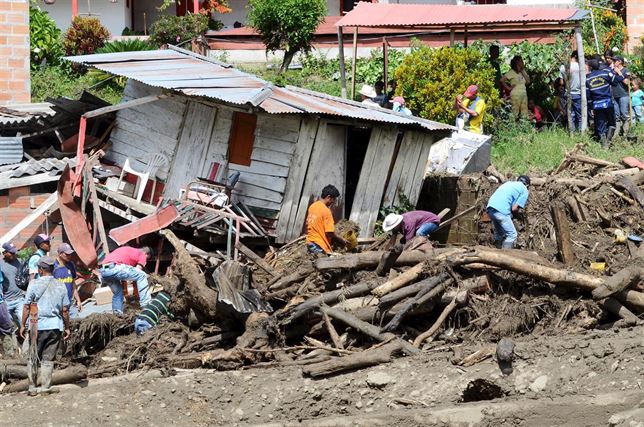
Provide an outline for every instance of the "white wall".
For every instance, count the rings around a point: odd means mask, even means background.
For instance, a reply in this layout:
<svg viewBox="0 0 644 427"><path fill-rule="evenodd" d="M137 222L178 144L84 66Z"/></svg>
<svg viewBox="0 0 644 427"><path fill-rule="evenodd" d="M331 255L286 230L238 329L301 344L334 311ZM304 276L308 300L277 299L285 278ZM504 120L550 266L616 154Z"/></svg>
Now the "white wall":
<svg viewBox="0 0 644 427"><path fill-rule="evenodd" d="M126 0L116 0L116 4L108 0L90 0L90 4L92 16L97 16L113 36L119 36L124 28L130 25L130 9L126 7ZM40 4L41 8L49 13L50 17L54 20L59 28L64 32L68 29L71 23L71 15L72 13L71 0L56 0L55 4L51 5L44 4ZM88 2L85 0L78 0L78 11L81 16L87 16L88 10Z"/></svg>

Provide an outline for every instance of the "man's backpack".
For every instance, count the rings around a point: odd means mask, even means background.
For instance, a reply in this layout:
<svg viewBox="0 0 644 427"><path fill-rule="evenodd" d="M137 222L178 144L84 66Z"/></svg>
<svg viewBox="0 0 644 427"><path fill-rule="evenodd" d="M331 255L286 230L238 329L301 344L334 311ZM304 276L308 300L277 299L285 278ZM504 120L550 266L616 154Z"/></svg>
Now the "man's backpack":
<svg viewBox="0 0 644 427"><path fill-rule="evenodd" d="M28 286L30 280L29 271L29 264L28 259L20 264L16 277L15 282L17 287L22 290L26 290Z"/></svg>

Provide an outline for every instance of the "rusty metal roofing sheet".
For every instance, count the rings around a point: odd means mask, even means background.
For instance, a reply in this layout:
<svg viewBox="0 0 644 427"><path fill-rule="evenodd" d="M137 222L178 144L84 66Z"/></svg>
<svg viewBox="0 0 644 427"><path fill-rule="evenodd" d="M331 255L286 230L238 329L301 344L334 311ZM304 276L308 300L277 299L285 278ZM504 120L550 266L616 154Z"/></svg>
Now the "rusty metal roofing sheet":
<svg viewBox="0 0 644 427"><path fill-rule="evenodd" d="M472 25L486 25L520 23L518 24L576 21L582 20L588 15L587 11L571 8L561 8L521 7L502 5L439 5L417 4L394 4L359 2L356 7L335 24L340 27L397 27L432 26L442 27Z"/></svg>
<svg viewBox="0 0 644 427"><path fill-rule="evenodd" d="M430 131L441 130L453 130L453 126L418 118L324 94L293 87L281 88L250 74L238 70L230 66L181 49L173 48L170 50L163 50L66 57L69 61L93 67L109 73L129 78L151 86L172 90L188 96L204 97L238 105L251 105L271 114L322 114L371 121L420 127Z"/></svg>
<svg viewBox="0 0 644 427"><path fill-rule="evenodd" d="M49 103L45 102L44 103L22 104L15 104L0 106L0 126L4 125L25 123L43 116L50 116L55 114L55 111L51 108L53 105Z"/></svg>

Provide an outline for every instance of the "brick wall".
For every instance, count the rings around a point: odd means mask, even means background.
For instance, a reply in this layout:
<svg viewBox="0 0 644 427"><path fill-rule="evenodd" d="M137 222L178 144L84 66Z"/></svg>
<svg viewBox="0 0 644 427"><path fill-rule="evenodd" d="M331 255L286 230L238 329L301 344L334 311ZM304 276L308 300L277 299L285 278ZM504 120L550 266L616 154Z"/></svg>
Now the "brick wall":
<svg viewBox="0 0 644 427"><path fill-rule="evenodd" d="M629 47L630 53L639 44L641 36L644 34L644 0L626 0L627 23L629 39Z"/></svg>
<svg viewBox="0 0 644 427"><path fill-rule="evenodd" d="M30 65L29 32L29 0L0 0L0 105L15 103L30 103L30 76L29 69Z"/></svg>
<svg viewBox="0 0 644 427"><path fill-rule="evenodd" d="M0 235L4 235L34 210L30 207L36 208L41 204L49 197L49 193L30 194L30 187L21 187L8 190L8 194L0 196ZM58 210L49 215L48 222L46 218L43 214L33 222L16 237L12 241L18 249L33 245L33 240L38 234L46 232L48 227L50 236L52 236L52 248L56 248L62 241L62 221Z"/></svg>

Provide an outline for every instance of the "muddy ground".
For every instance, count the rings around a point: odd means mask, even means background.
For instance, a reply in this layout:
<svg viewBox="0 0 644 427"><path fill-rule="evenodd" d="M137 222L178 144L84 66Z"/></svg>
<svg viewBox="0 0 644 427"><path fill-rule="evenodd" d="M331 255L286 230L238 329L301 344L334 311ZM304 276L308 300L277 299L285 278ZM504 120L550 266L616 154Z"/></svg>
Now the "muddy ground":
<svg viewBox="0 0 644 427"><path fill-rule="evenodd" d="M397 359L392 363L320 380L305 379L298 367L272 367L223 372L200 370L165 372L158 371L138 372L121 377L93 380L82 386L62 386L59 395L29 398L24 394L1 396L0 407L2 426L57 426L80 425L147 426L268 425L363 426L380 425L403 426L444 425L510 426L644 426L644 326L630 328L597 330L561 336L526 336L516 340L516 357L513 374L504 377L493 358L464 369L450 363L457 354L468 354L480 348L476 346L439 346L412 357ZM488 381L499 387L504 396L491 400L462 403L463 391L476 379Z"/></svg>

